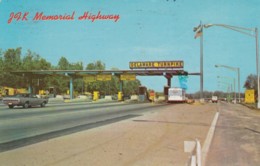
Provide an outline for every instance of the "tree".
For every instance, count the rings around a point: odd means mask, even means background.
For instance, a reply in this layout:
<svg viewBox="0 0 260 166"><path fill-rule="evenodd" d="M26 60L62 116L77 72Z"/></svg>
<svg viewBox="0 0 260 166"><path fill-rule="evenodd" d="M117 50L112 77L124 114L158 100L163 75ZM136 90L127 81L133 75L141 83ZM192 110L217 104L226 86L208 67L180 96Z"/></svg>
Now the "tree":
<svg viewBox="0 0 260 166"><path fill-rule="evenodd" d="M88 83L85 87L86 90L90 92L97 91L98 89L102 95L106 93L105 88L106 87L108 86L105 84L109 84L106 82L96 81L94 82ZM99 60L93 63L89 63L86 67L86 70L105 70L105 64L103 63Z"/></svg>
<svg viewBox="0 0 260 166"><path fill-rule="evenodd" d="M37 54L33 52L32 52L29 50L28 49L26 55L22 60L22 69L25 70L47 70L51 68L51 64L44 59L40 57L41 56Z"/></svg>
<svg viewBox="0 0 260 166"><path fill-rule="evenodd" d="M2 65L2 76L0 77L5 78L1 80L1 84L7 86L13 87L17 87L18 84L21 80L21 78L17 76L13 75L10 74L10 71L16 71L21 69L21 52L22 48L20 46L19 48L13 49L8 49L8 50L4 52L4 55L1 61Z"/></svg>
<svg viewBox="0 0 260 166"><path fill-rule="evenodd" d="M67 90L69 90L69 77L62 76L56 75L55 77L51 76L52 77L48 77L48 84L46 84L50 87L55 87L57 93L62 94L66 93ZM69 62L66 58L62 56L59 61L57 66L56 69L61 70L83 70L83 64L82 62L70 63ZM82 87L83 81L82 79L77 79L73 78L75 79L73 84L74 86L74 90L79 92L82 91Z"/></svg>
<svg viewBox="0 0 260 166"><path fill-rule="evenodd" d="M252 74L251 73L248 77L247 75L247 78L244 84L244 88L249 89L255 89L253 90L257 91L257 76Z"/></svg>
<svg viewBox="0 0 260 166"><path fill-rule="evenodd" d="M55 69L62 70L83 70L84 68L82 62L70 63L65 57L61 57L59 61L57 66L52 66L52 64L44 59L38 54L28 49L24 57L22 57L22 47L16 48L10 48L3 52L0 48L0 86L6 86L16 88L24 88L28 87L29 83L29 79L26 77L17 76L10 73L12 71L20 71L43 70L51 70ZM119 90L119 82L120 84L119 76L112 76L112 80L108 81L98 81L89 83L85 87L82 77L74 77L74 90L80 92L86 89L91 92L96 90L101 92L99 93L103 95L112 94L116 94ZM38 93L38 90L46 90L50 87L55 87L57 93L61 94L66 92L69 88L69 77L61 75L57 75L53 76L47 76L39 78L33 78L31 85L34 87L34 92ZM134 81L124 81L123 90L126 95L137 94L138 92L138 88L141 84L139 80ZM102 61L98 60L98 61L88 64L85 69L88 70L105 70L106 66Z"/></svg>
<svg viewBox="0 0 260 166"><path fill-rule="evenodd" d="M21 69L26 71L37 70L48 70L51 68L51 64L44 59L40 57L40 55L35 53L28 49L26 55L22 58ZM47 86L46 81L49 80L42 77L38 77L40 78L34 78L32 81L32 86L35 87L34 91L37 92L38 92L38 90L44 89L48 88L45 86ZM22 79L19 83L20 86L23 87L27 87L28 85L25 78L22 78Z"/></svg>
<svg viewBox="0 0 260 166"><path fill-rule="evenodd" d="M61 57L58 63L58 69L63 70L68 70L70 65L68 61L65 57Z"/></svg>
<svg viewBox="0 0 260 166"><path fill-rule="evenodd" d="M135 94L138 94L139 88L139 87L141 84L142 83L138 80L134 80L136 81L124 81L123 92L123 94L127 96Z"/></svg>
<svg viewBox="0 0 260 166"><path fill-rule="evenodd" d="M4 76L3 78L3 66L4 64L2 54L3 54L1 48L0 50L0 80L3 80ZM0 86L1 86L1 85L0 84Z"/></svg>
<svg viewBox="0 0 260 166"><path fill-rule="evenodd" d="M105 70L105 64L103 63L99 60L93 63L90 63L86 66L86 70Z"/></svg>
<svg viewBox="0 0 260 166"><path fill-rule="evenodd" d="M83 70L84 66L83 68L83 63L81 62L77 62L75 63L69 64L69 70Z"/></svg>

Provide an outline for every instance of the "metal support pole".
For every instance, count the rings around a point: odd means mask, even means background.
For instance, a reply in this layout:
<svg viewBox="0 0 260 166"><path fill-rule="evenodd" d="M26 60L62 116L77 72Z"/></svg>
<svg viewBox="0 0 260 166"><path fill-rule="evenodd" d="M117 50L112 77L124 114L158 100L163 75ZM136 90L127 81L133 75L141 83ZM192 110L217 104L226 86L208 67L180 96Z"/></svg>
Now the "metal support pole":
<svg viewBox="0 0 260 166"><path fill-rule="evenodd" d="M32 83L32 79L33 78L29 77L29 82L28 91L31 95L33 92Z"/></svg>
<svg viewBox="0 0 260 166"><path fill-rule="evenodd" d="M84 81L82 76L82 91L81 93L83 96L84 92Z"/></svg>
<svg viewBox="0 0 260 166"><path fill-rule="evenodd" d="M238 95L239 99L239 104L241 101L240 88L240 68L237 68L238 72L238 89L239 97Z"/></svg>
<svg viewBox="0 0 260 166"><path fill-rule="evenodd" d="M260 86L259 83L260 85L259 78L259 53L258 38L258 28L255 28L255 32L256 44L256 62L257 76L257 89L258 93L257 93L258 95L257 100L258 98L257 107L258 108L260 108L260 103L259 99L260 93L259 88L260 90Z"/></svg>
<svg viewBox="0 0 260 166"><path fill-rule="evenodd" d="M203 26L201 21L200 25L201 23L201 27L202 35L200 37L200 99L203 99L203 74L204 76L203 69Z"/></svg>
<svg viewBox="0 0 260 166"><path fill-rule="evenodd" d="M259 62L258 49L258 30L259 29L255 28L255 32L256 46L256 73L258 77L259 68L258 64Z"/></svg>
<svg viewBox="0 0 260 166"><path fill-rule="evenodd" d="M167 86L170 87L171 87L171 77L169 78L167 78Z"/></svg>
<svg viewBox="0 0 260 166"><path fill-rule="evenodd" d="M73 90L74 92L73 87L73 79L74 78L70 77L70 99L73 99Z"/></svg>
<svg viewBox="0 0 260 166"><path fill-rule="evenodd" d="M119 91L122 92L123 90L123 81L120 80L119 85Z"/></svg>
<svg viewBox="0 0 260 166"><path fill-rule="evenodd" d="M236 83L234 78L234 102L236 105L236 99L237 101L236 96Z"/></svg>

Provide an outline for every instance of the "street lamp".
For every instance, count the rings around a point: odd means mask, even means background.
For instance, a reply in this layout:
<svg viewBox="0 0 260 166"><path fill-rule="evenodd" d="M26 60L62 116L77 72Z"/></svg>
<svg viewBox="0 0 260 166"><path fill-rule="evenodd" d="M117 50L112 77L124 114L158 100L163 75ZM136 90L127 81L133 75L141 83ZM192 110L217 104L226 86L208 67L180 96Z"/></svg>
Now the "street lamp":
<svg viewBox="0 0 260 166"><path fill-rule="evenodd" d="M228 86L227 85L223 86L225 85L220 83L222 82L218 82L218 87L221 88L225 88L226 91L226 88L228 93Z"/></svg>
<svg viewBox="0 0 260 166"><path fill-rule="evenodd" d="M257 81L257 85L258 97L260 97L260 90L259 92L260 87L258 86L260 86L259 77L259 55L258 38L258 30L257 26L256 28L247 28L234 26L223 24L206 24L205 23L204 28L208 28L214 26L218 26L226 28L231 30L236 31L241 33L255 38L256 44L256 65ZM260 100L258 100L257 107L258 108L260 108ZM251 33L254 32L254 34ZM239 95L240 97L240 92ZM240 84L239 85L240 87ZM240 91L240 88L239 89ZM240 101L240 98L239 99Z"/></svg>
<svg viewBox="0 0 260 166"><path fill-rule="evenodd" d="M229 102L231 98L232 90L233 92L232 83L228 82L224 82L218 81L218 85L223 84L221 85L226 85L227 91L227 101Z"/></svg>
<svg viewBox="0 0 260 166"><path fill-rule="evenodd" d="M235 78L222 76L217 76L217 78L221 78L228 79L232 81L233 81L234 85L234 102L236 105L236 89L235 91L236 87Z"/></svg>
<svg viewBox="0 0 260 166"><path fill-rule="evenodd" d="M224 82L218 81L218 85L223 84L221 85L226 85L227 91L227 101L229 102L231 98L230 92L231 94L232 90L232 84L228 83L229 82Z"/></svg>
<svg viewBox="0 0 260 166"><path fill-rule="evenodd" d="M237 68L224 65L215 65L215 67L222 67L227 68L233 71L236 71L238 76L238 90L239 96L238 94L239 98L239 104L241 102L240 93L240 68ZM234 81L235 83L235 80ZM235 87L234 88L235 90ZM236 103L236 100L235 101Z"/></svg>

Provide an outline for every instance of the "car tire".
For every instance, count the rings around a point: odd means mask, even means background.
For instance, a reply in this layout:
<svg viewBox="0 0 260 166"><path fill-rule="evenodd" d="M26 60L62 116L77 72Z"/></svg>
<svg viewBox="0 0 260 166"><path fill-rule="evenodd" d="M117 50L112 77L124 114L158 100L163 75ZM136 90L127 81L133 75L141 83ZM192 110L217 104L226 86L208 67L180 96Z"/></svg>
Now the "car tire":
<svg viewBox="0 0 260 166"><path fill-rule="evenodd" d="M12 105L7 106L11 109L15 107Z"/></svg>
<svg viewBox="0 0 260 166"><path fill-rule="evenodd" d="M26 102L23 106L23 108L29 108L30 104L29 106L29 102Z"/></svg>
<svg viewBox="0 0 260 166"><path fill-rule="evenodd" d="M41 105L41 107L45 107L46 103L47 102L43 102Z"/></svg>

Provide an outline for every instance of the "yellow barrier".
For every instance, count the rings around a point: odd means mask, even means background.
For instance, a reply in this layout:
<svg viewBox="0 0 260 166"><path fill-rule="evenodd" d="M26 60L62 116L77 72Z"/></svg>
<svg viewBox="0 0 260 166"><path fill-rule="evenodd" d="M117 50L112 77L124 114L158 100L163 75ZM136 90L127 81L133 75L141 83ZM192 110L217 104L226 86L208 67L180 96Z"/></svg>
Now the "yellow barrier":
<svg viewBox="0 0 260 166"><path fill-rule="evenodd" d="M122 101L123 99L123 94L120 90L118 93L118 101Z"/></svg>
<svg viewBox="0 0 260 166"><path fill-rule="evenodd" d="M93 100L96 101L99 99L99 92L98 91L94 91L93 94Z"/></svg>

